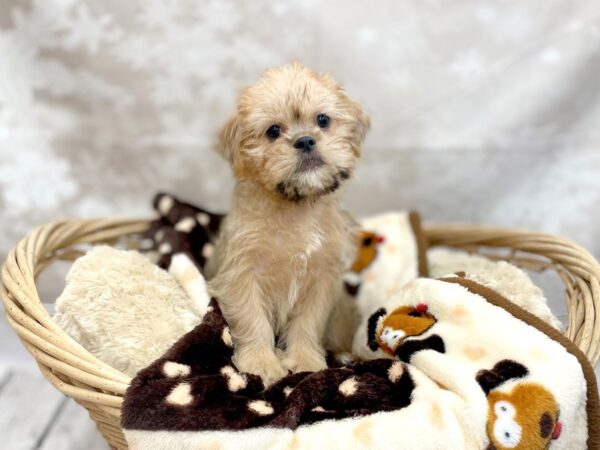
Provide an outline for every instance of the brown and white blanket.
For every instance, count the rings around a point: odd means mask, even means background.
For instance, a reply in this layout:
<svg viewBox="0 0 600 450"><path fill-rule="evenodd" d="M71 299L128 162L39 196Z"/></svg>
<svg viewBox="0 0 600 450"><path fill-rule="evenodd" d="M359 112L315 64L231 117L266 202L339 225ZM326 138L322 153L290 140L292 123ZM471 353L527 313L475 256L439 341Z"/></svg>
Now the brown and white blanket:
<svg viewBox="0 0 600 450"><path fill-rule="evenodd" d="M335 364L321 372L292 374L267 389L258 377L237 371L231 360L234 345L216 299L212 299L202 322L147 368L138 373L127 392L122 411L122 426L131 449L246 448L275 448L498 449L600 449L600 425L598 394L593 370L583 354L559 332L488 287L458 275L440 279L416 278L390 292L384 306L373 310L362 326L364 345L373 358L341 366Z"/></svg>

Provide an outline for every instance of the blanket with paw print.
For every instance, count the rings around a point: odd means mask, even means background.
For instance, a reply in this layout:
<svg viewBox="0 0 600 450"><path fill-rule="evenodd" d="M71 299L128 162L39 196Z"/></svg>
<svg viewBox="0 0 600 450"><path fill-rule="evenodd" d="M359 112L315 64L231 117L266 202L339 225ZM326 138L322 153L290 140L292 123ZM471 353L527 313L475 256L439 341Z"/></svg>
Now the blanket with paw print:
<svg viewBox="0 0 600 450"><path fill-rule="evenodd" d="M122 411L122 426L131 449L247 448L251 449L274 448L455 449L600 449L600 419L598 393L593 369L582 353L556 329L499 293L465 273L437 279L419 277L419 238L414 235L404 248L414 257L409 269L414 275L388 288L379 303L371 298L356 335L362 348L362 359L341 365L332 360L328 370L291 374L267 388L258 376L238 372L231 360L235 346L216 299L212 299L200 324L177 341L163 356L137 374L127 392ZM164 213L152 233L158 233L157 246L163 260L179 249L193 255L202 254L216 229L209 226L223 217L190 209L184 217L178 217L173 225ZM361 274L378 259L360 248L390 244L389 237L370 229L371 235L363 237L352 271ZM186 247L165 239L160 229L182 223L188 217L197 217L175 232L191 233L199 225L206 235ZM352 296L369 290L353 282ZM177 199L170 198L162 212L171 212ZM200 268L204 259L194 259Z"/></svg>

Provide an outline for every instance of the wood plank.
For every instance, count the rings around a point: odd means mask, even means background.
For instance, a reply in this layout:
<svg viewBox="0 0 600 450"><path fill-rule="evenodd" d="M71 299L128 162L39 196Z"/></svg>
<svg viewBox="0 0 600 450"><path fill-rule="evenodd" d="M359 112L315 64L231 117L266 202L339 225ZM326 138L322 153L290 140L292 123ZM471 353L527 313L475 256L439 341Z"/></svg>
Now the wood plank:
<svg viewBox="0 0 600 450"><path fill-rule="evenodd" d="M29 450L35 447L51 421L65 399L40 373L31 372L31 373L13 371L0 392L0 432L2 448L14 450Z"/></svg>
<svg viewBox="0 0 600 450"><path fill-rule="evenodd" d="M71 399L67 399L65 406L54 419L46 434L41 439L37 448L41 450L108 450L108 446L97 429L94 422L89 416L86 410Z"/></svg>

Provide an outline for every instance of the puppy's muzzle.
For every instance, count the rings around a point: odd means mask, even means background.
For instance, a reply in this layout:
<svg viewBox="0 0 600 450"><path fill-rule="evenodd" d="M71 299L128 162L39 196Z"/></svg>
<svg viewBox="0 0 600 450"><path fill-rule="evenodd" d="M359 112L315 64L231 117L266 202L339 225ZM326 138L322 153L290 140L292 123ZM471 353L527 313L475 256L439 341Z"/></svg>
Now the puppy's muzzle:
<svg viewBox="0 0 600 450"><path fill-rule="evenodd" d="M294 148L295 148L299 150L303 153L309 153L313 151L313 150L316 146L316 139L310 136L304 136L299 138L298 138L294 144Z"/></svg>

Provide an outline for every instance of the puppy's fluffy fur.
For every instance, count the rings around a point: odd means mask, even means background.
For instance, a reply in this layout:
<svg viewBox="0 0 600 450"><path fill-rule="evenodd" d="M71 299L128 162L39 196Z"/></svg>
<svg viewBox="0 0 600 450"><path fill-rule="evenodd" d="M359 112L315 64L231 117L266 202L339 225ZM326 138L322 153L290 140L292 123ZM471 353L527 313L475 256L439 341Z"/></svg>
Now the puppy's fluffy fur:
<svg viewBox="0 0 600 450"><path fill-rule="evenodd" d="M339 295L343 259L351 244L348 216L339 208L339 188L351 176L361 152L361 145L369 126L369 120L358 104L348 97L340 85L329 76L317 73L298 63L267 70L255 85L244 90L238 99L237 110L220 134L220 151L231 164L236 181L231 212L226 220L213 258L207 269L211 294L218 297L224 315L230 325L236 345L234 360L240 370L257 374L270 383L286 375L288 371L315 371L327 367L322 342L328 317ZM313 139L308 148L299 144L300 137Z"/></svg>

